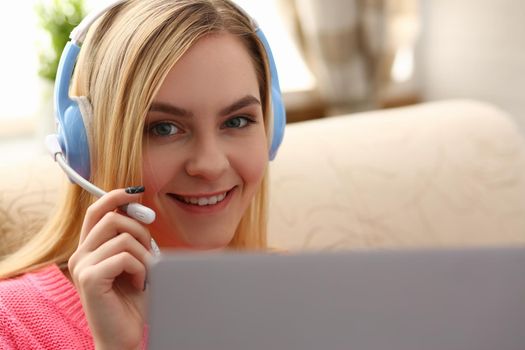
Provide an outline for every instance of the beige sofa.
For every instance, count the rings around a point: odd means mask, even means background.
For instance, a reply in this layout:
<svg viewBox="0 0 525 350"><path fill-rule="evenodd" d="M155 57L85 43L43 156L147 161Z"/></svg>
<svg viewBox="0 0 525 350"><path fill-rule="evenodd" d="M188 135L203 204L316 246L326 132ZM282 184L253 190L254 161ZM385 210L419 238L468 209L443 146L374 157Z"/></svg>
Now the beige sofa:
<svg viewBox="0 0 525 350"><path fill-rule="evenodd" d="M475 101L455 100L423 104L405 108L375 111L291 124L287 128L284 142L275 161L271 163L270 245L291 250L316 249L330 250L339 249L525 244L525 141L507 114L493 106ZM13 248L13 237L21 235L29 236L41 226L55 203L59 186L65 177L48 156L42 155L30 161L0 168L0 256Z"/></svg>

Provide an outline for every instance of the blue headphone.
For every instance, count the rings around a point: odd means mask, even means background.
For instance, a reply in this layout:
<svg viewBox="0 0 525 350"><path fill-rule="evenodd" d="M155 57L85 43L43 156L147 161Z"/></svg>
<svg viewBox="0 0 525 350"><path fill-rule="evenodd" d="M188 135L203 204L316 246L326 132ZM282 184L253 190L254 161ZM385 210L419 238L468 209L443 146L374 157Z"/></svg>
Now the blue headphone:
<svg viewBox="0 0 525 350"><path fill-rule="evenodd" d="M83 111L91 107L87 98L70 98L69 93L70 83L77 58L80 51L80 46L84 39L89 28L95 20L112 8L124 2L126 0L113 0L107 5L100 9L89 14L70 34L70 40L66 45L61 56L57 72L54 93L54 100L55 114L57 121L57 132L58 142L68 164L72 168L84 178L88 179L90 175L90 155L88 137L85 125L91 121L83 119L88 118ZM286 120L286 115L278 78L276 67L270 47L262 30L256 25L256 34L264 46L269 62L271 78L271 100L273 112L273 132L269 154L269 159L273 160L283 139ZM246 13L240 8L241 12Z"/></svg>

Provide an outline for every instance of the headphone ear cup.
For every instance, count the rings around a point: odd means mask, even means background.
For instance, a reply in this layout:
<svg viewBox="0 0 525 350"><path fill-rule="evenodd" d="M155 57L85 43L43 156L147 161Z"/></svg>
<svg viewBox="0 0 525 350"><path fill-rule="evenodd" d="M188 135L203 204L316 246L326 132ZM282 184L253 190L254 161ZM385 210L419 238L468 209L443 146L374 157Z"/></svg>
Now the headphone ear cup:
<svg viewBox="0 0 525 350"><path fill-rule="evenodd" d="M87 180L90 175L90 157L88 137L83 119L91 119L91 115L87 116L83 116L82 109L86 109L85 102L87 98L80 98L73 98L71 102L64 112L63 117L58 129L59 140L67 162L69 166ZM83 101L79 100L86 99ZM79 107L79 102L81 107Z"/></svg>
<svg viewBox="0 0 525 350"><path fill-rule="evenodd" d="M71 79L80 48L77 44L70 41L66 45L62 53L57 71L55 83L55 110L58 127L58 140L64 156L69 166L87 180L90 175L90 163L88 139L82 113L85 106L85 101L81 98L70 98L69 91Z"/></svg>
<svg viewBox="0 0 525 350"><path fill-rule="evenodd" d="M273 160L277 153L279 147L283 140L286 122L286 113L284 103L282 98L276 66L270 46L264 34L260 28L255 31L265 49L269 64L271 85L271 99L273 115L273 130L271 144L269 152L269 159Z"/></svg>
<svg viewBox="0 0 525 350"><path fill-rule="evenodd" d="M271 144L269 156L270 160L274 159L281 144L284 137L284 134L286 122L286 114L285 107L283 102L281 93L279 89L272 86L272 98L273 120L273 131Z"/></svg>

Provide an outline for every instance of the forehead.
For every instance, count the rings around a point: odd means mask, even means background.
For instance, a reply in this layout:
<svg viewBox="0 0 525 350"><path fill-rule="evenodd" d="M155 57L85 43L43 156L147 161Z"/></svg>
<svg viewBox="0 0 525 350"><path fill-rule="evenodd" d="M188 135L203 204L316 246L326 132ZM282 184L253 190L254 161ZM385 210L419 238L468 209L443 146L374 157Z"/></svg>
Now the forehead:
<svg viewBox="0 0 525 350"><path fill-rule="evenodd" d="M163 82L157 95L155 101L171 103L175 102L184 104L195 105L198 100L200 103L215 102L229 103L233 100L248 94L260 98L256 71L250 54L240 39L229 33L209 34L198 40L181 58L172 68Z"/></svg>

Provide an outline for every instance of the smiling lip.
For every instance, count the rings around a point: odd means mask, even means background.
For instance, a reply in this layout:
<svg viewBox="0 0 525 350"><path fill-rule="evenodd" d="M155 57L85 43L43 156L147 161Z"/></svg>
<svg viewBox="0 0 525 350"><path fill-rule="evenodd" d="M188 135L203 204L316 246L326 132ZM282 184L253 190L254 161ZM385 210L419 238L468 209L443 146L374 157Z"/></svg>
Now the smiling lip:
<svg viewBox="0 0 525 350"><path fill-rule="evenodd" d="M191 195L180 195L172 193L168 194L174 201L182 209L191 213L202 214L207 214L217 212L221 210L227 206L232 196L235 191L236 187L233 187L231 190L207 194Z"/></svg>

